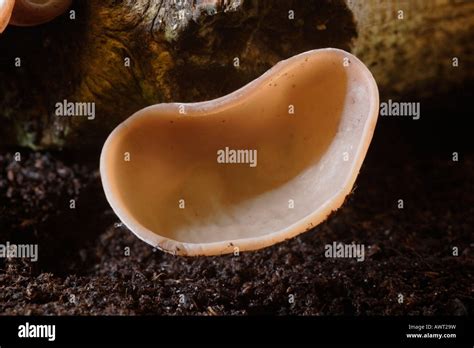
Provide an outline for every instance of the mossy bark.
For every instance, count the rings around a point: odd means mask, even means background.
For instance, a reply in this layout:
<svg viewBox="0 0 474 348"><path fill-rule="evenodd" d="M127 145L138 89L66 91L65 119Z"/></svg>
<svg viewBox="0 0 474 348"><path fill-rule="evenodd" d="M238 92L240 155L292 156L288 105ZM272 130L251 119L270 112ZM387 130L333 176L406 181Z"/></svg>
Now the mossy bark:
<svg viewBox="0 0 474 348"><path fill-rule="evenodd" d="M388 8L377 1L362 2L350 0L276 0L139 0L135 1L91 0L75 2L69 13L46 25L29 28L9 27L0 38L0 120L0 143L38 148L100 148L108 133L120 122L139 109L155 103L202 101L222 96L244 85L260 75L278 61L307 50L324 47L336 47L352 51L366 62L374 73L382 92L395 95L424 89L439 78L446 77L447 84L460 83L466 78L472 78L472 70L452 70L451 58L458 55L461 67L472 59L472 30L474 3L441 1L430 3L435 8L426 12L422 0L399 2L404 8L405 19L397 20L397 6ZM82 117L58 117L55 113L55 104L64 100L75 102L95 102L97 116L92 120ZM15 66L17 57L21 59L21 67Z"/></svg>
<svg viewBox="0 0 474 348"><path fill-rule="evenodd" d="M466 0L403 0L391 1L371 0L367 1L345 0L356 21L357 37L353 44L352 52L365 62L374 75L380 88L382 98L400 98L418 100L444 94L463 85L467 81L474 81L474 1Z"/></svg>

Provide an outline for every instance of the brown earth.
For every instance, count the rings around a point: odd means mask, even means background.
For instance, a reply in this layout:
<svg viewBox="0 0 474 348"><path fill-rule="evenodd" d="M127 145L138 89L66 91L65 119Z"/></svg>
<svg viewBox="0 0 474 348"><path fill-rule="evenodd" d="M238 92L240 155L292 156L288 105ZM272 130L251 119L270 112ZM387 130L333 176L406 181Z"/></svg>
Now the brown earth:
<svg viewBox="0 0 474 348"><path fill-rule="evenodd" d="M459 138L462 125L449 128L458 118L434 118L429 122L426 112L420 120L380 118L374 139L353 192L342 207L324 223L296 238L260 251L217 257L184 258L165 254L140 241L119 222L104 198L97 169L97 155L33 152L22 149L7 149L0 154L0 243L39 243L39 259L36 263L21 259L0 259L0 313L44 315L153 314L231 315L236 314L373 315L472 315L474 303L472 241L474 221L474 155ZM365 261L324 258L324 245L334 241L364 243L367 253ZM22 162L12 160L16 150L22 153ZM459 162L452 162L452 151L459 151ZM404 199L404 209L397 209L397 199ZM77 198L76 209L68 208L72 198ZM452 256L453 246L458 246L460 256ZM450 137L439 137L449 131L453 132ZM130 247L130 256L125 256L126 247ZM403 295L403 303L399 303L399 294Z"/></svg>

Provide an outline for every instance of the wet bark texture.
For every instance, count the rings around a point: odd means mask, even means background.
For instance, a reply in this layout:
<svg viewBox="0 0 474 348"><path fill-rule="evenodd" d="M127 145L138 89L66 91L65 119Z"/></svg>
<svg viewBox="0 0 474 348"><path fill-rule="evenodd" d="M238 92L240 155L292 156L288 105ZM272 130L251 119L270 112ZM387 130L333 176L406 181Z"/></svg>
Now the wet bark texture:
<svg viewBox="0 0 474 348"><path fill-rule="evenodd" d="M244 85L260 75L280 60L307 50L324 47L336 47L352 51L364 61L374 73L383 95L395 97L414 93L415 97L424 93L440 90L473 78L473 70L465 68L472 64L474 3L453 1L401 1L391 5L387 2L344 0L281 1L259 0L91 0L74 2L72 9L76 19L70 19L71 12L46 25L30 28L9 27L0 38L0 119L0 143L38 148L78 148L98 150L108 134L115 126L140 108L160 102L186 102L207 100L224 95ZM59 117L55 115L55 104L66 99L70 102L96 102L96 117L92 120L82 117ZM459 68L453 68L451 59L459 56ZM16 58L21 58L21 67L15 66ZM399 19L399 9L403 10L404 19Z"/></svg>

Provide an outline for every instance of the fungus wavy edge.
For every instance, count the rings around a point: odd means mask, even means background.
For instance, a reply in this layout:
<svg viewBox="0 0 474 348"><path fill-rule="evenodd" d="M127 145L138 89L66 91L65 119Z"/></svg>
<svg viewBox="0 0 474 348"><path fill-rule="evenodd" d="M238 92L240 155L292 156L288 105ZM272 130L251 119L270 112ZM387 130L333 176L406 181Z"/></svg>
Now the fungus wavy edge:
<svg viewBox="0 0 474 348"><path fill-rule="evenodd" d="M131 230L138 238L158 249L175 255L192 256L200 256L221 255L235 252L235 250L241 252L261 249L292 238L317 226L342 205L346 197L351 191L369 147L377 121L379 106L379 96L376 82L370 71L357 57L343 50L334 48L325 48L304 52L281 61L256 79L232 93L213 100L195 103L165 103L153 105L140 110L125 120L112 131L104 144L100 157L100 171L103 188L107 199L113 210L127 228ZM362 140L354 152L356 156L346 177L342 188L337 191L316 210L291 225L272 233L255 237L204 243L196 243L182 242L159 235L147 229L132 216L126 213L126 208L110 187L107 178L112 174L106 164L109 143L132 122L152 111L158 114L162 111L173 109L174 110L180 105L185 105L186 109L191 115L185 117L199 117L205 115L205 110L230 107L232 102L253 92L260 86L269 82L271 76L281 71L287 64L322 51L330 52L338 55L342 58L349 58L352 64L356 64L366 78L367 86L371 98L369 112L362 133Z"/></svg>

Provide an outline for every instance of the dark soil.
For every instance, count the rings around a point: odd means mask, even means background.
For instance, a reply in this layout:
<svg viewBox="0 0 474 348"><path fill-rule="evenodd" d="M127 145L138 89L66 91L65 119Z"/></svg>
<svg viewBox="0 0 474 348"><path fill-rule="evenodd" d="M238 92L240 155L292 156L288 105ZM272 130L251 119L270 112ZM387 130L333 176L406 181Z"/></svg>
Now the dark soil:
<svg viewBox="0 0 474 348"><path fill-rule="evenodd" d="M142 242L121 225L104 199L97 168L97 156L82 160L65 153L41 153L13 149L0 155L0 243L39 243L39 261L33 262L23 259L0 259L0 314L62 314L73 315L122 314L190 314L218 315L222 314L389 315L472 315L474 300L472 242L474 219L474 157L471 152L460 151L458 162L452 162L452 151L458 150L443 143L436 149L436 139L418 140L414 123L423 121L382 119L353 192L342 207L324 223L296 238L260 251L217 257L183 258L162 253ZM324 245L334 242L364 243L367 253L365 261L324 258ZM21 151L22 162L14 162L15 151ZM398 199L404 199L404 209L397 209ZM76 199L76 209L70 209L70 199ZM452 256L455 245L459 251L459 256ZM126 247L130 247L130 256L126 256Z"/></svg>

